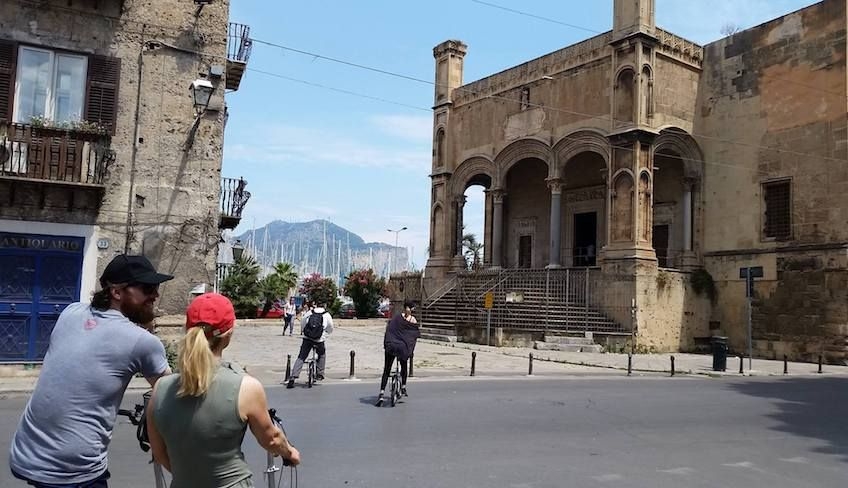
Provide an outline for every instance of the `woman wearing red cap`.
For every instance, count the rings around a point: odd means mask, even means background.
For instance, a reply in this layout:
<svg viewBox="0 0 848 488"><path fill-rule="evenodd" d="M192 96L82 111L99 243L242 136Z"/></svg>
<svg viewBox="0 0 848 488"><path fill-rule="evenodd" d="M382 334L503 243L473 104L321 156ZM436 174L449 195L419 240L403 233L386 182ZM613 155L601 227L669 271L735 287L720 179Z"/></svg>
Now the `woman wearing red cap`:
<svg viewBox="0 0 848 488"><path fill-rule="evenodd" d="M221 294L207 293L196 298L187 309L186 334L182 342L178 359L178 373L161 379L153 389L147 421L153 458L173 474L171 488L194 487L253 487L251 470L245 461L241 446L248 425L261 446L273 454L279 455L297 465L300 461L300 454L289 442L283 432L274 425L269 415L265 391L260 382L221 358L222 351L229 345L235 323L235 313L231 302Z"/></svg>

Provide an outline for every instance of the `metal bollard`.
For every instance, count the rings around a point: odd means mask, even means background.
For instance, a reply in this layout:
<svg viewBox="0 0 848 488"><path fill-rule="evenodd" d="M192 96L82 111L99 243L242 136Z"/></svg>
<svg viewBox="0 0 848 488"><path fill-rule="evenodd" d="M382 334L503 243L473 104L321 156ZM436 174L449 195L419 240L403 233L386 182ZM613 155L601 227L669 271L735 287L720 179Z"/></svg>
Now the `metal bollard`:
<svg viewBox="0 0 848 488"><path fill-rule="evenodd" d="M744 357L745 356L741 355L739 357L740 362L739 369L739 374L743 374L744 372L743 368L744 366Z"/></svg>
<svg viewBox="0 0 848 488"><path fill-rule="evenodd" d="M632 372L632 353L628 353L627 373L627 376L631 376Z"/></svg>
<svg viewBox="0 0 848 488"><path fill-rule="evenodd" d="M675 358L672 354L672 356L670 356L671 368L671 375L672 377L675 376Z"/></svg>
<svg viewBox="0 0 848 488"><path fill-rule="evenodd" d="M350 364L349 379L355 379L355 351L351 349L350 354Z"/></svg>
<svg viewBox="0 0 848 488"><path fill-rule="evenodd" d="M476 360L476 352L472 352L471 372L470 376L475 376Z"/></svg>
<svg viewBox="0 0 848 488"><path fill-rule="evenodd" d="M784 365L783 370L783 374L786 375L788 374L788 361L787 356L785 353L783 356L783 361Z"/></svg>
<svg viewBox="0 0 848 488"><path fill-rule="evenodd" d="M819 374L823 373L822 366L822 362L823 358L821 354L818 357L818 372Z"/></svg>
<svg viewBox="0 0 848 488"><path fill-rule="evenodd" d="M290 379L291 371L291 354L287 355L287 359L284 382L289 380Z"/></svg>
<svg viewBox="0 0 848 488"><path fill-rule="evenodd" d="M408 377L410 378L414 376L413 365L413 363L414 355L410 355L408 369Z"/></svg>
<svg viewBox="0 0 848 488"><path fill-rule="evenodd" d="M532 376L533 374L533 355L531 352L529 355L529 369L528 376Z"/></svg>

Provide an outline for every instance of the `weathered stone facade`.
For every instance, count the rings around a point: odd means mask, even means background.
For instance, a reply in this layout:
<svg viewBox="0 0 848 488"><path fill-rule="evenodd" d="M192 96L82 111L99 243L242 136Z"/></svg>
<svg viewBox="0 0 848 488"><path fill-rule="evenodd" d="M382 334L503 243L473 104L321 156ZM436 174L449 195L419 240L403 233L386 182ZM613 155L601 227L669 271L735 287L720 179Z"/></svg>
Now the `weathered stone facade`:
<svg viewBox="0 0 848 488"><path fill-rule="evenodd" d="M162 271L177 277L161 286L159 307L165 313L182 313L195 286L214 283L219 231L222 153L226 109L224 99L225 86L232 88L228 57L229 0L217 0L201 7L191 1L163 0L50 0L46 1L6 0L0 2L0 40L9 48L13 86L9 88L13 104L22 103L21 92L15 101L15 73L21 85L20 50L22 46L57 56L63 52L85 60L88 75L82 119L92 113L92 104L103 103L104 123L108 128L96 143L106 145L109 163L98 161L95 170L104 172L101 178L92 178L93 169L82 169L82 178L56 178L55 173L33 175L33 150L44 129L33 129L29 120L12 120L16 106L0 113L0 135L13 140L15 129L33 139L15 139L21 147L30 147L28 167L7 168L0 179L0 231L50 235L74 235L86 238L79 297L85 301L98 287L95 279L115 254L145 254ZM197 112L189 87L196 78L210 81L214 90L207 108ZM56 139L84 156L94 144L80 148L75 131L59 131ZM97 62L105 63L113 82L95 101L95 88L104 86L102 80L95 80ZM113 119L108 113L114 105Z"/></svg>
<svg viewBox="0 0 848 488"><path fill-rule="evenodd" d="M447 41L434 48L436 63L430 257L425 274L429 290L437 289L463 267L461 236L464 193L472 184L485 187L485 263L494 269L599 266L606 274L634 276L634 283L609 283L634 299L637 343L653 350L689 349L711 334L728 334L732 349L743 352L747 338L744 282L739 277L739 267L763 265L766 274L757 284L753 310L755 354L807 359L821 350L834 360L848 356L848 297L845 286L848 269L848 204L844 198L848 185L846 102L846 2L829 0L702 47L654 26L654 0L615 0L614 30L463 86L462 65L468 48L460 41Z"/></svg>

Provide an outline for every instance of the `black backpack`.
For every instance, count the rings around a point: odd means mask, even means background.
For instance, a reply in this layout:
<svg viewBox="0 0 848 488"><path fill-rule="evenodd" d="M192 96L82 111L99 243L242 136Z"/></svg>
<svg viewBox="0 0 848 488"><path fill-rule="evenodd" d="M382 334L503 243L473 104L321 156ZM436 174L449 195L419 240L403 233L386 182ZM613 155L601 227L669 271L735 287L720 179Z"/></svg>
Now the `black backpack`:
<svg viewBox="0 0 848 488"><path fill-rule="evenodd" d="M306 324L303 329L303 335L310 340L316 341L320 339L324 332L323 321L323 314L321 313L313 312L308 318Z"/></svg>

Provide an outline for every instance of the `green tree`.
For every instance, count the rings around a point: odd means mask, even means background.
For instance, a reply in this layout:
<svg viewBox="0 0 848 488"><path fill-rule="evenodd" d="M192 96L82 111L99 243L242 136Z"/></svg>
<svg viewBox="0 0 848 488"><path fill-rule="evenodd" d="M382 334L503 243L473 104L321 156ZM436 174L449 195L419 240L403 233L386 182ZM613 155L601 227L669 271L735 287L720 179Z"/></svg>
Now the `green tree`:
<svg viewBox="0 0 848 488"><path fill-rule="evenodd" d="M260 317L266 317L275 300L280 299L285 299L288 295L290 290L296 286L298 278L293 266L289 263L284 262L280 262L275 265L273 273L260 280L259 285L260 292L264 301L263 308Z"/></svg>
<svg viewBox="0 0 848 488"><path fill-rule="evenodd" d="M484 245L482 242L478 242L475 235L472 233L467 233L463 235L462 242L466 264L468 269L477 269L480 267L482 260L482 253Z"/></svg>
<svg viewBox="0 0 848 488"><path fill-rule="evenodd" d="M229 298L233 304L238 318L254 318L256 314L256 308L261 299L261 291L259 285L259 278L260 268L253 258L244 255L232 264L228 274L222 282L220 287L221 293Z"/></svg>
<svg viewBox="0 0 848 488"><path fill-rule="evenodd" d="M308 300L313 302L317 305L322 304L326 306L328 310L332 312L336 305L338 293L338 288L332 278L324 278L318 273L315 273L305 278L299 290L301 294L306 296Z"/></svg>
<svg viewBox="0 0 848 488"><path fill-rule="evenodd" d="M368 318L376 316L376 309L381 299L387 296L387 284L384 278L377 276L372 268L351 271L346 278L344 289L344 293L353 300L357 318Z"/></svg>

